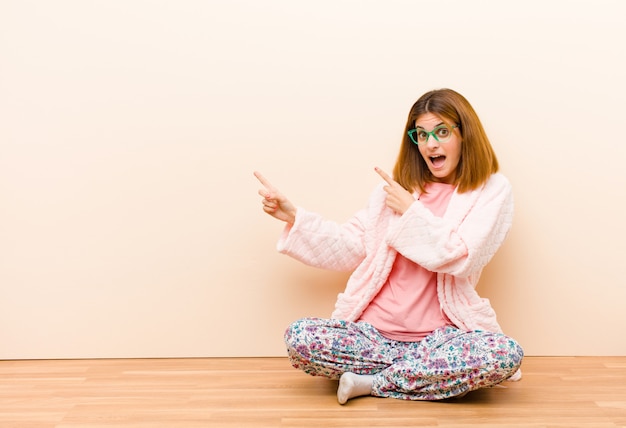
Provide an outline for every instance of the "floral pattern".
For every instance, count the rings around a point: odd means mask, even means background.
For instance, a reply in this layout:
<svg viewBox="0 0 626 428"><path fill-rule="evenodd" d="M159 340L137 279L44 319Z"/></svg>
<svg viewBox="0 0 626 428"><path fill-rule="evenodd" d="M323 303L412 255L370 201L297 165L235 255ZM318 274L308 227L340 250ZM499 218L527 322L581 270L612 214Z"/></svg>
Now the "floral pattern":
<svg viewBox="0 0 626 428"><path fill-rule="evenodd" d="M372 395L410 400L439 400L462 395L470 391L499 384L515 373L522 363L523 350L515 340L502 334L485 331L464 331L452 326L441 327L419 342L403 342L385 338L370 323L317 318L303 318L290 325L285 334L285 340L292 365L311 375L337 379L345 372L374 375Z"/></svg>

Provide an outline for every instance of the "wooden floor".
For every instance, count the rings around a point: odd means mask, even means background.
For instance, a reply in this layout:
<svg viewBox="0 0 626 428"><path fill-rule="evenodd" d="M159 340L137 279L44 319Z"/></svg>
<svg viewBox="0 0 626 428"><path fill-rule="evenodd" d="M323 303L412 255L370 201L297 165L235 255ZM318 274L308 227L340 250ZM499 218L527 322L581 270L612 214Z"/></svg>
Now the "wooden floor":
<svg viewBox="0 0 626 428"><path fill-rule="evenodd" d="M336 382L308 376L292 368L285 358L73 360L0 361L0 428L88 428L135 427L140 428L215 427L565 427L626 427L626 357L527 357L523 363L524 378L520 383L507 382L500 387L476 391L460 399L443 402L411 402L370 397L357 398L342 406L336 403Z"/></svg>

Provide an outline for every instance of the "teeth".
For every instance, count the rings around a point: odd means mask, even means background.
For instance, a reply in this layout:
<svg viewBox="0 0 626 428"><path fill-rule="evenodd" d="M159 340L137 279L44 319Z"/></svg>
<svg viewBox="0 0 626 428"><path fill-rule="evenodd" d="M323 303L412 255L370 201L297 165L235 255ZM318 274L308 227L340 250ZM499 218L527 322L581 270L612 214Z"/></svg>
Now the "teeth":
<svg viewBox="0 0 626 428"><path fill-rule="evenodd" d="M431 163L433 163L433 165L438 164L441 166L445 161L445 155L434 155L436 156L431 156L430 159ZM440 162L439 163L438 159L442 158L444 159Z"/></svg>

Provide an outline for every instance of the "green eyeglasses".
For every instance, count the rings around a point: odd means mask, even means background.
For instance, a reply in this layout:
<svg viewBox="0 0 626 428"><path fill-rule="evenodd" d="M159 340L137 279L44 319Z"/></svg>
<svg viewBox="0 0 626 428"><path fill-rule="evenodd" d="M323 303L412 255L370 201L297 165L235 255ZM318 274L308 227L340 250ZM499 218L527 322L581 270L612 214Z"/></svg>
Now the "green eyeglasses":
<svg viewBox="0 0 626 428"><path fill-rule="evenodd" d="M431 131L427 131L421 128L409 130L408 134L410 138L413 143L419 145L423 145L427 143L430 136L432 136L437 142L441 143L445 143L451 138L452 134L452 129L458 128L458 125L451 126L443 124L436 127Z"/></svg>

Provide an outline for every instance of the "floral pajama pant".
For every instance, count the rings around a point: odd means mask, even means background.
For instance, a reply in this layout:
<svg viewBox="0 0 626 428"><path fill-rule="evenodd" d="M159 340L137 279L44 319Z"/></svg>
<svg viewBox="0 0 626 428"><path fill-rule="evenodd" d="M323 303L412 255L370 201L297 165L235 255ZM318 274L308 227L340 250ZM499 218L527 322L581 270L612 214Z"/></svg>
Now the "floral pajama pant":
<svg viewBox="0 0 626 428"><path fill-rule="evenodd" d="M439 328L420 342L402 342L383 337L371 324L364 322L349 322L335 319L305 318L292 323L285 333L285 340L292 365L311 375L337 379L345 372L374 375L372 395L382 397L390 397L408 400L439 400L461 395L470 391L499 384L515 373L521 364L524 352L516 341L502 334L483 331L465 331L449 326Z"/></svg>

